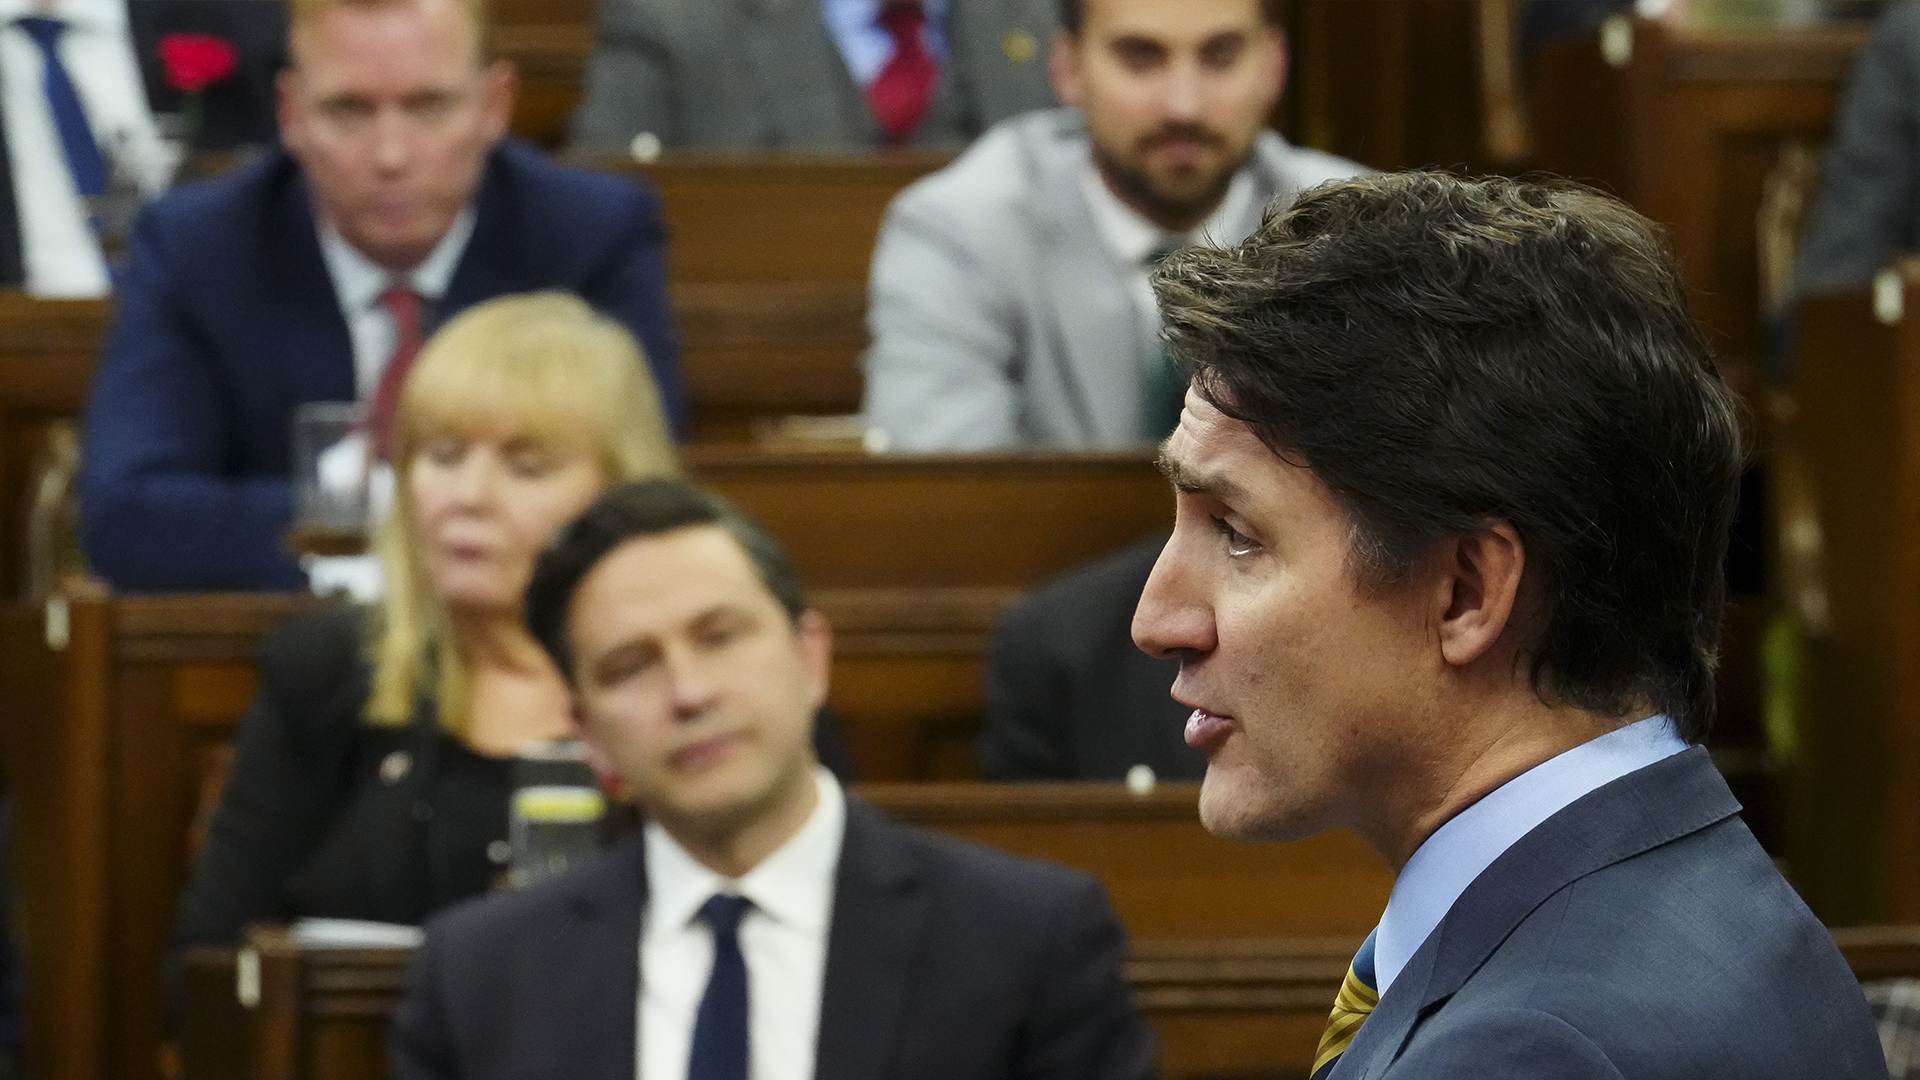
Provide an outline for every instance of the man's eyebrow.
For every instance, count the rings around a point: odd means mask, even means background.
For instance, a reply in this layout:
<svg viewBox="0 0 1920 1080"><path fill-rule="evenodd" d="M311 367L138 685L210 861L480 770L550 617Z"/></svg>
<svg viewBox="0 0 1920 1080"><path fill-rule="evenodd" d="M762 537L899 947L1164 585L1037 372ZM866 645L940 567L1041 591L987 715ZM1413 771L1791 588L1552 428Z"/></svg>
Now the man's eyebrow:
<svg viewBox="0 0 1920 1080"><path fill-rule="evenodd" d="M1217 473L1205 474L1193 471L1171 455L1163 445L1156 459L1156 466L1178 492L1191 495L1206 495L1230 503L1245 502L1245 489L1230 479Z"/></svg>

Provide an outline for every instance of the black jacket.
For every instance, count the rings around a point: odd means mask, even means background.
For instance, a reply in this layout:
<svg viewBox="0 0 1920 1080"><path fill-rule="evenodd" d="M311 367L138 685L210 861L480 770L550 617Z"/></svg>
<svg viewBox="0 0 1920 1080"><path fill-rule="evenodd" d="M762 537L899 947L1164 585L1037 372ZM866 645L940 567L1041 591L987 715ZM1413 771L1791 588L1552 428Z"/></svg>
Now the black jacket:
<svg viewBox="0 0 1920 1080"><path fill-rule="evenodd" d="M1135 765L1148 764L1162 781L1200 779L1207 766L1206 755L1184 744L1184 725L1190 711L1169 696L1179 661L1150 657L1133 643L1130 626L1144 586L1168 535L1164 531L1042 586L1006 612L995 632L986 675L986 715L980 742L981 773L993 780L1119 780Z"/></svg>
<svg viewBox="0 0 1920 1080"><path fill-rule="evenodd" d="M1098 883L1085 875L906 828L850 797L826 957L815 1074L817 1080L956 1080L1145 1078L1154 1074L1153 1039L1133 1007L1123 968L1126 941ZM639 937L647 890L643 844L637 839L557 879L455 908L430 924L393 1031L393 1073L397 1080L505 1080L540 1077L621 1080L635 1076Z"/></svg>

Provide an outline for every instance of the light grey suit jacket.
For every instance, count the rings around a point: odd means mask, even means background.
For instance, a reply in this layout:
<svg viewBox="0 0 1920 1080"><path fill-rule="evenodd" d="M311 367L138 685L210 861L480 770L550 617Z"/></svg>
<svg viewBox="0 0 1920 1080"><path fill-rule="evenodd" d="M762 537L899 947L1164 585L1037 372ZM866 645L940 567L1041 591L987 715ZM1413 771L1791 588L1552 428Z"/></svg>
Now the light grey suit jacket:
<svg viewBox="0 0 1920 1080"><path fill-rule="evenodd" d="M853 79L815 0L602 0L596 14L596 45L587 67L583 100L572 118L569 145L578 150L625 152L639 133L652 132L667 150L736 151L862 152L887 145L860 86ZM957 151L1000 119L1056 103L1046 75L1046 49L1058 23L1052 0L954 0L947 7L948 61L942 68L934 102L911 142L916 147Z"/></svg>
<svg viewBox="0 0 1920 1080"><path fill-rule="evenodd" d="M1141 383L1160 345L1141 325L1122 269L1100 237L1080 182L1090 151L1080 111L1058 108L998 124L952 165L910 186L889 206L871 270L864 411L869 425L885 431L894 450L957 451L1009 448L1107 449L1135 447L1152 441L1142 416ZM1322 182L1367 171L1349 160L1292 146L1275 133L1264 132L1249 163L1258 187L1244 220L1234 223L1220 243L1236 243L1252 231L1267 204Z"/></svg>

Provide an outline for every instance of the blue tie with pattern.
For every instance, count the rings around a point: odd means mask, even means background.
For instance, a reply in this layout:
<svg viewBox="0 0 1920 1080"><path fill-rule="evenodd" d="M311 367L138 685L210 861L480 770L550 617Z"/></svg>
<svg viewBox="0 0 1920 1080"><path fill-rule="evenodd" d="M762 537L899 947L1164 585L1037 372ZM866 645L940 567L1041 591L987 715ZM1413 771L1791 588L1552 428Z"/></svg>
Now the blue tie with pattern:
<svg viewBox="0 0 1920 1080"><path fill-rule="evenodd" d="M107 172L104 159L94 138L78 93L60 57L57 44L67 24L53 18L34 16L19 19L18 23L39 45L43 58L43 85L49 110L76 188L82 196L96 197L105 193L107 185Z"/></svg>
<svg viewBox="0 0 1920 1080"><path fill-rule="evenodd" d="M710 978L697 1012L688 1069L688 1080L746 1080L748 1073L748 986L746 969L738 938L739 923L751 903L743 897L716 894L703 905L700 912L713 931L714 957Z"/></svg>

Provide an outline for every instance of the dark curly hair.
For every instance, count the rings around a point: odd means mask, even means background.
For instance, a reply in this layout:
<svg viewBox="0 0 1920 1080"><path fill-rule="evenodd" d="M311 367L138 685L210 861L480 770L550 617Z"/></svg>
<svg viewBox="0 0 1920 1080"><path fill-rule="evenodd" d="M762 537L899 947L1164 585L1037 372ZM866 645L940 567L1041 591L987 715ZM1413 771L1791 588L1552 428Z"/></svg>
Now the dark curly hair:
<svg viewBox="0 0 1920 1080"><path fill-rule="evenodd" d="M1170 342L1207 401L1248 425L1277 454L1310 468L1350 513L1352 567L1362 584L1399 580L1434 542L1505 522L1519 533L1541 588L1526 649L1535 693L1613 719L1648 706L1667 713L1690 742L1702 738L1712 720L1724 587L1723 565L1743 458L1736 401L1716 371L1658 227L1613 198L1573 184L1411 172L1323 185L1267 215L1253 236L1232 250L1187 249L1161 266L1155 279Z"/></svg>

